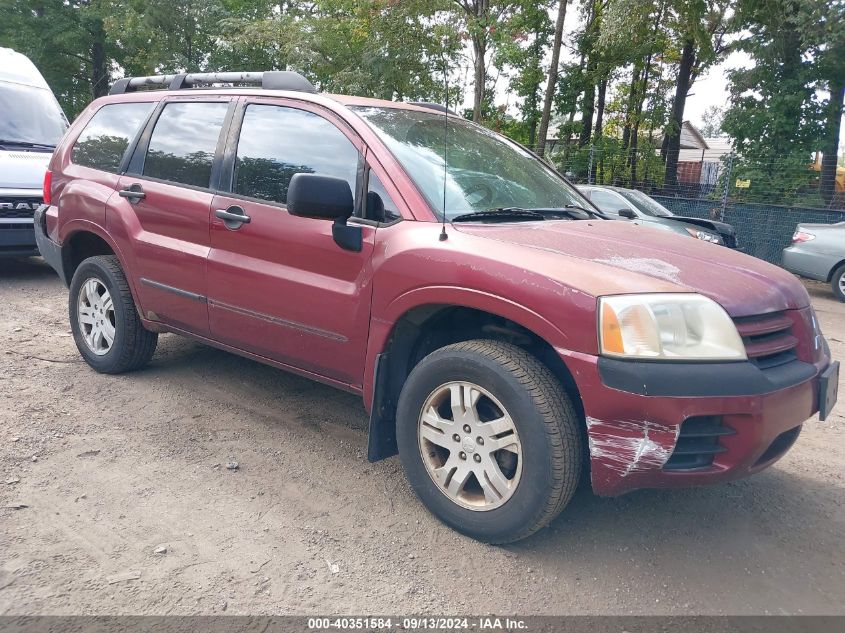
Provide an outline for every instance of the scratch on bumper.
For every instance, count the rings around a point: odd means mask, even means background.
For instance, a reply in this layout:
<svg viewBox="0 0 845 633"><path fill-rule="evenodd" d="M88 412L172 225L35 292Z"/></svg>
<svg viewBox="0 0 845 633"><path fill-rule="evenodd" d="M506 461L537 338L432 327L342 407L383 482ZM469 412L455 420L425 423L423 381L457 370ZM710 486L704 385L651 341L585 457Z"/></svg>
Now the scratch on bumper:
<svg viewBox="0 0 845 633"><path fill-rule="evenodd" d="M669 426L649 421L605 421L587 416L587 422L589 449L594 474L597 466L617 473L619 477L626 477L632 473L659 469L663 467L671 455L677 441L680 426Z"/></svg>

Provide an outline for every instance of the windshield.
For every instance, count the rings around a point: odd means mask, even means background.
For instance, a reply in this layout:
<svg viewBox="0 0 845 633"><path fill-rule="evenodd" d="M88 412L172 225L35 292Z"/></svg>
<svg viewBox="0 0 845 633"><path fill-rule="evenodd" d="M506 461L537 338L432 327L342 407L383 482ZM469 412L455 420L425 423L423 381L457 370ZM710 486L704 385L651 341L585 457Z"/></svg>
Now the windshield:
<svg viewBox="0 0 845 633"><path fill-rule="evenodd" d="M13 83L0 81L0 140L1 144L11 144L16 143L55 146L67 128L67 121L55 98L49 90Z"/></svg>
<svg viewBox="0 0 845 633"><path fill-rule="evenodd" d="M618 191L623 196L636 206L637 209L648 215L658 217L672 217L674 214L658 202L642 192L635 190Z"/></svg>
<svg viewBox="0 0 845 633"><path fill-rule="evenodd" d="M433 211L440 216L444 206L444 186L446 219L470 213L492 209L516 207L528 209L564 207L568 205L589 206L581 196L557 174L524 149L492 131L467 121L458 116L448 116L448 136L443 113L379 107L354 107L355 111L367 121L390 149L429 202ZM444 138L448 138L447 167L444 178Z"/></svg>

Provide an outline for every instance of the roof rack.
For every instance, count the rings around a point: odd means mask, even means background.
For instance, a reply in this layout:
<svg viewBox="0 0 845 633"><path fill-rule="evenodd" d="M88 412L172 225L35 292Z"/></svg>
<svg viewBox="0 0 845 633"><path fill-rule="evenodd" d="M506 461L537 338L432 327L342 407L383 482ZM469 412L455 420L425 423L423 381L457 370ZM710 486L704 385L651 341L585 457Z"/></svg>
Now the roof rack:
<svg viewBox="0 0 845 633"><path fill-rule="evenodd" d="M162 88L170 90L177 90L221 83L226 84L240 84L255 85L267 90L286 90L313 93L317 92L314 86L304 77L298 73L290 71L267 71L263 72L228 72L206 73L188 73L125 78L117 80L108 94L113 95L136 91L141 88Z"/></svg>

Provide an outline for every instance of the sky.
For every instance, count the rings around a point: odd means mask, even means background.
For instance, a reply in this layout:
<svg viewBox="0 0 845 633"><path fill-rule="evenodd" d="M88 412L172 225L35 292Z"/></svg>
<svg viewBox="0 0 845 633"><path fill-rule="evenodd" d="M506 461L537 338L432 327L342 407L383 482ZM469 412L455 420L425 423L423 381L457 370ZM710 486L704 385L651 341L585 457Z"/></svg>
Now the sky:
<svg viewBox="0 0 845 633"><path fill-rule="evenodd" d="M730 58L721 64L710 69L706 75L695 82L687 98L684 117L697 127L701 126L703 114L706 108L713 105L723 108L728 104L729 98L727 71L738 66L738 60Z"/></svg>
<svg viewBox="0 0 845 633"><path fill-rule="evenodd" d="M710 106L714 105L724 109L729 105L729 96L727 72L732 69L748 66L753 62L745 52L734 52L719 64L710 68L705 75L697 79L688 95L685 107L684 120L689 120L695 127L701 127L704 111ZM576 31L580 26L580 15L574 11L569 11L565 24L564 45L562 51L562 61L575 61L574 53L566 42L572 42ZM461 109L472 109L472 73L470 67L462 69L459 82L463 85L464 100ZM496 85L496 104L506 103L511 114L517 114L516 103L513 96L507 94L507 80L503 78ZM841 129L839 153L845 152L845 117ZM471 50L467 46L466 57L470 65L472 56ZM487 70L495 75L495 70L490 63ZM550 18L556 17L550 13Z"/></svg>

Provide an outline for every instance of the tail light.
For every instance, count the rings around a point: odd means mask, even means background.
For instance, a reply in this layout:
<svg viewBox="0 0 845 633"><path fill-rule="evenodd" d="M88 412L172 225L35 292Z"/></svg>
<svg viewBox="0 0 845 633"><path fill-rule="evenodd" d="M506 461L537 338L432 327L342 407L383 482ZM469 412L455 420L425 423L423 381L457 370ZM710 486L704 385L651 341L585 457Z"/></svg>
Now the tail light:
<svg viewBox="0 0 845 633"><path fill-rule="evenodd" d="M797 244L809 241L815 239L815 235L813 234L801 231L796 231L792 237L792 243Z"/></svg>
<svg viewBox="0 0 845 633"><path fill-rule="evenodd" d="M43 184L43 203L48 205L52 204L51 193L52 177L52 173L49 169L45 173Z"/></svg>

